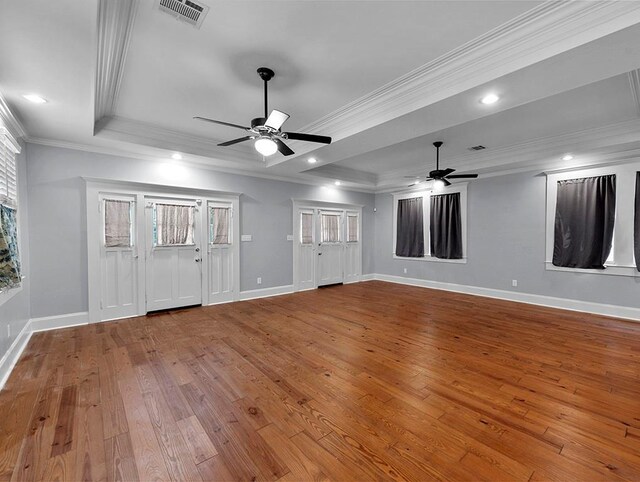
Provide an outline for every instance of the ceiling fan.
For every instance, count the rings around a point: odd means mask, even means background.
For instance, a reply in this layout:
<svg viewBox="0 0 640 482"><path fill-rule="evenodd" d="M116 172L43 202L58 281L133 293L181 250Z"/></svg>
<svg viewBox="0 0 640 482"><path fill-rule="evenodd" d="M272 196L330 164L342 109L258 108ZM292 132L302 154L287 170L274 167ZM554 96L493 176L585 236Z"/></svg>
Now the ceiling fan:
<svg viewBox="0 0 640 482"><path fill-rule="evenodd" d="M254 146L258 152L264 156L269 156L278 151L285 156L289 156L295 153L282 141L287 139L328 144L332 141L331 137L293 132L284 132L280 130L283 124L290 116L285 113L274 109L268 115L268 82L275 76L274 71L266 67L259 67L256 72L264 82L264 117L258 117L251 120L251 128L231 123L220 121L198 116L193 118L200 120L236 128L247 131L249 135L218 144L218 146L229 146L251 140L255 140Z"/></svg>
<svg viewBox="0 0 640 482"><path fill-rule="evenodd" d="M437 141L432 144L436 147L436 169L429 172L426 181L433 180L438 184L445 186L451 185L450 179L468 179L477 178L479 174L452 174L456 170L451 168L443 169L439 169L439 150L443 143L442 141Z"/></svg>

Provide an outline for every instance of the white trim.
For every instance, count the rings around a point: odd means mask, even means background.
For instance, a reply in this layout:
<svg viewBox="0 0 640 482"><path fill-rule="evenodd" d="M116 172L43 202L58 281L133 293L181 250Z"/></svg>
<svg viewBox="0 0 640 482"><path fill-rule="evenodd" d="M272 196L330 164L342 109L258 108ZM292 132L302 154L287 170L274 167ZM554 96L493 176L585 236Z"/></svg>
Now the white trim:
<svg viewBox="0 0 640 482"><path fill-rule="evenodd" d="M12 371L32 336L31 323L29 320L22 329L9 348L0 360L0 390L2 390Z"/></svg>
<svg viewBox="0 0 640 482"><path fill-rule="evenodd" d="M374 280L376 279L376 275L371 273L367 274L363 274L361 277L361 282Z"/></svg>
<svg viewBox="0 0 640 482"><path fill-rule="evenodd" d="M17 117L13 113L9 107L1 93L0 94L0 125L4 125L4 126L11 134L14 139L26 137L26 132L23 126Z"/></svg>
<svg viewBox="0 0 640 482"><path fill-rule="evenodd" d="M275 287L244 291L240 292L240 301L244 301L254 299L276 296L294 293L293 285L284 285Z"/></svg>
<svg viewBox="0 0 640 482"><path fill-rule="evenodd" d="M551 271L567 271L577 273L586 273L598 275L607 275L636 277L640 276L635 268L633 251L634 239L633 229L635 185L635 173L640 170L639 157L635 157L635 162L596 167L568 169L547 174L546 198L545 247L545 269ZM616 207L613 239L612 258L606 262L604 270L557 267L552 264L554 245L555 219L557 196L557 182L563 180L585 178L612 174L616 175Z"/></svg>
<svg viewBox="0 0 640 482"><path fill-rule="evenodd" d="M98 16L97 55L95 76L94 107L94 122L98 121L105 116L109 116L114 112L117 101L120 86L138 5L138 0L130 0L126 2L117 2L110 0L100 0L98 6ZM94 124L94 136L96 129Z"/></svg>
<svg viewBox="0 0 640 482"><path fill-rule="evenodd" d="M468 182L461 182L436 190L432 183L428 184L432 187L424 187L418 190L406 190L393 194L392 221L392 230L393 236L392 255L394 259L401 260L435 262L440 262L458 264L467 264L467 258L467 190ZM460 197L462 237L463 251L463 258L459 259L442 259L432 256L430 250L430 197L439 195L459 193ZM423 202L424 257L402 257L396 255L397 212L398 200L403 199L422 198Z"/></svg>
<svg viewBox="0 0 640 482"><path fill-rule="evenodd" d="M35 318L30 320L31 330L33 332L39 332L78 326L89 324L89 312L79 312L68 314Z"/></svg>
<svg viewBox="0 0 640 482"><path fill-rule="evenodd" d="M636 308L617 305L598 303L540 295L502 290L450 283L382 274L373 274L373 279L381 281L441 290L499 299L535 305L608 316L640 322L640 308Z"/></svg>

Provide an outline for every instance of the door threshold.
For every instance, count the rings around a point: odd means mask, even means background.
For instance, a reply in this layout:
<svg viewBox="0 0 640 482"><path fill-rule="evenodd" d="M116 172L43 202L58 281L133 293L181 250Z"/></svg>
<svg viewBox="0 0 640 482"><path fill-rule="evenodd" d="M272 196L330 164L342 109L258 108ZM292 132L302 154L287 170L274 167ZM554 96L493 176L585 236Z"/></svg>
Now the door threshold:
<svg viewBox="0 0 640 482"><path fill-rule="evenodd" d="M195 304L193 305L183 306L179 307L167 308L158 310L148 311L145 316L151 316L165 314L172 312L174 312L186 310L204 306L201 304Z"/></svg>

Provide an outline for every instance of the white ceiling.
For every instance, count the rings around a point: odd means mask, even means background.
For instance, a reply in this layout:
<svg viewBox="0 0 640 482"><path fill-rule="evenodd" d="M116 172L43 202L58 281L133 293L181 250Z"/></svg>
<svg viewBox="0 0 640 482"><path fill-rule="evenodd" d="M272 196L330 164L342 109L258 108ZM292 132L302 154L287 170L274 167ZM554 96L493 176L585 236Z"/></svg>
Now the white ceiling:
<svg viewBox="0 0 640 482"><path fill-rule="evenodd" d="M121 6L127 3L101 0L0 0L0 92L23 126L29 141L165 160L175 150L183 153L186 161L232 171L318 183L341 178L347 187L369 190L387 190L406 185L405 175L419 174L432 165L434 140L444 140L443 161L453 167L485 173L557 164L561 152L610 152L614 143L640 147L640 134L633 136L639 116L640 2L418 1L202 1L212 7L200 30L158 11L157 0L133 0L131 12ZM335 139L330 147L290 141L297 155L286 158L277 154L263 162L249 143L221 149L215 144L243 135L239 130L193 121L194 114L245 125L262 114L262 83L254 71L263 64L274 69L269 106L292 114L285 129L330 135ZM493 106L482 106L477 99L490 90L503 97ZM31 105L21 95L36 91L50 101L43 105ZM466 148L480 143L488 150L471 154ZM311 153L321 161L314 168L305 161Z"/></svg>

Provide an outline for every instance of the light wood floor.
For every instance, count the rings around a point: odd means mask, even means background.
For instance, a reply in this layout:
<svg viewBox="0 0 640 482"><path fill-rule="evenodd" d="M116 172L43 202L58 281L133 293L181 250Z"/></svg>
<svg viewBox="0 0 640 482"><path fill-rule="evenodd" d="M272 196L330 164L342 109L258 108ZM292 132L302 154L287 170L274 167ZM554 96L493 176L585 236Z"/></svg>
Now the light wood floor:
<svg viewBox="0 0 640 482"><path fill-rule="evenodd" d="M378 282L369 282L265 299L189 310L35 334L0 397L0 480L283 480L287 481L316 480L564 480L640 480L640 324L477 297Z"/></svg>

